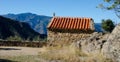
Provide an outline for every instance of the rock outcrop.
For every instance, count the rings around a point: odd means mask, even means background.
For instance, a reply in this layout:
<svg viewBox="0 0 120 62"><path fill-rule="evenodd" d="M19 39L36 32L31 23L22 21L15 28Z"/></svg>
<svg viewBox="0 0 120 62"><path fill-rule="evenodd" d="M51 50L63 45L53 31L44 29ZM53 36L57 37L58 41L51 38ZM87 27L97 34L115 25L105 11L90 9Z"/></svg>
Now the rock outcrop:
<svg viewBox="0 0 120 62"><path fill-rule="evenodd" d="M90 54L99 54L100 53L102 48L103 48L103 44L105 43L107 38L109 35L110 34L106 34L104 35L103 33L99 33L95 32L96 33L91 34L91 36L87 38L82 39L77 42L77 48L78 46L81 50L83 52L89 55Z"/></svg>
<svg viewBox="0 0 120 62"><path fill-rule="evenodd" d="M92 34L91 35L90 37L79 40L77 43L75 43L78 48L83 52L89 55L93 54L92 55L102 54L105 58L112 59L112 61L116 62L120 62L120 24L118 24L115 28L112 33L107 34L99 33L96 32Z"/></svg>
<svg viewBox="0 0 120 62"><path fill-rule="evenodd" d="M102 51L105 56L105 57L110 58L117 62L120 62L120 24L118 24L110 35L108 39L107 38L107 42L105 42L105 44L103 46Z"/></svg>

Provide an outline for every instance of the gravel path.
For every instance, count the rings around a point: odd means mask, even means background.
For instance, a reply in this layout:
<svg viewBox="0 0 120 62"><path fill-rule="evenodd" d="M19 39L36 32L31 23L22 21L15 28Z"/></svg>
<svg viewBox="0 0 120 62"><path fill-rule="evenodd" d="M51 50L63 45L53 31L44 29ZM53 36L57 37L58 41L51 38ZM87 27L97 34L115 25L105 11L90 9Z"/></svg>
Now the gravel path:
<svg viewBox="0 0 120 62"><path fill-rule="evenodd" d="M0 45L0 56L15 56L28 55L38 55L39 52L42 51L42 48L38 48L26 47L1 47Z"/></svg>

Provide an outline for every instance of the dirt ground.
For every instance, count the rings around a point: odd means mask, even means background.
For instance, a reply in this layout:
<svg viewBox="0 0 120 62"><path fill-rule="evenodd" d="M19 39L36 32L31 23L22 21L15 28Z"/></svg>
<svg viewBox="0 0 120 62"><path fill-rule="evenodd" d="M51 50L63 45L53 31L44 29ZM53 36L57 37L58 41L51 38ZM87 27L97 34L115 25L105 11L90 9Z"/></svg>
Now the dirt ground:
<svg viewBox="0 0 120 62"><path fill-rule="evenodd" d="M6 47L0 46L0 62L50 62L39 57L40 52L44 51L46 50L42 47L43 48L39 48L25 47Z"/></svg>
<svg viewBox="0 0 120 62"><path fill-rule="evenodd" d="M1 46L3 47L0 46L0 56L15 56L28 55L38 55L39 52L42 51L42 48L38 48L26 47L5 47Z"/></svg>
<svg viewBox="0 0 120 62"><path fill-rule="evenodd" d="M96 57L92 56L88 56L82 55L84 56L79 56L80 54L84 54L80 52L80 51L76 53L75 52L74 49L75 51L74 47L72 50L72 47L70 48L65 47L61 49L60 47L60 49L56 49L46 50L47 49L43 47L41 48L24 47L5 47L1 46L3 47L0 46L0 62L115 62L113 61L104 59L104 58L100 56ZM75 55L73 54L75 53ZM77 53L77 57L76 55Z"/></svg>

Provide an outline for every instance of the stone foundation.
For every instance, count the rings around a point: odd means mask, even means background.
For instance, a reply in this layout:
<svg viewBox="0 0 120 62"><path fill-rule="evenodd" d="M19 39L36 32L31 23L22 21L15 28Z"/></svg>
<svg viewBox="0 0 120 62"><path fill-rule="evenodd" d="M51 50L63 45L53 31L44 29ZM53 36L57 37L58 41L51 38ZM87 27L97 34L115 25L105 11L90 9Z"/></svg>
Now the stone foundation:
<svg viewBox="0 0 120 62"><path fill-rule="evenodd" d="M62 44L69 44L69 43L78 41L82 38L86 38L90 36L91 32L85 33L72 33L68 32L70 33L64 32L65 33L61 32L57 32L49 31L48 29L48 38L47 39L49 43L50 41L50 44L55 44L53 45Z"/></svg>

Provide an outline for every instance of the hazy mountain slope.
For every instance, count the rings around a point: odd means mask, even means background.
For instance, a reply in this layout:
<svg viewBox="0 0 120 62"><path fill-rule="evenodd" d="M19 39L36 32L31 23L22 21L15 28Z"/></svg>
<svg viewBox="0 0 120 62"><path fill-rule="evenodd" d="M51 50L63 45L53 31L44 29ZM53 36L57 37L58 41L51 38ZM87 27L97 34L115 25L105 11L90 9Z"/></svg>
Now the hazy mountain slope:
<svg viewBox="0 0 120 62"><path fill-rule="evenodd" d="M16 20L23 22L26 22L30 24L30 25L33 29L41 34L47 34L46 26L47 26L52 17L40 15L38 15L30 13L23 13L19 14L10 14L2 15L2 16Z"/></svg>
<svg viewBox="0 0 120 62"><path fill-rule="evenodd" d="M97 32L103 32L104 30L102 28L101 23L95 23L94 25L96 33Z"/></svg>
<svg viewBox="0 0 120 62"><path fill-rule="evenodd" d="M5 39L11 36L19 36L23 39L28 39L28 38L32 39L36 36L40 36L40 34L36 32L30 27L28 23L16 21L10 19L0 16L0 39ZM42 36L41 35L41 37L42 37Z"/></svg>

